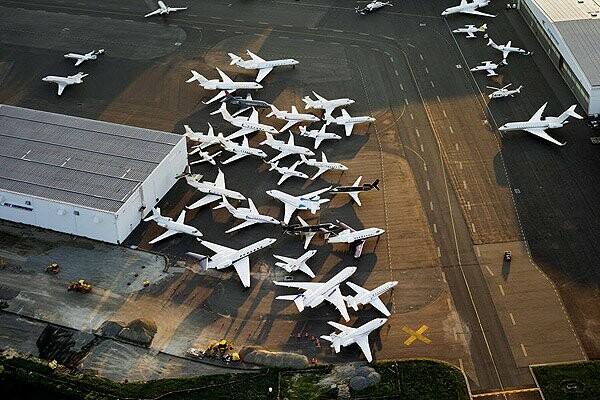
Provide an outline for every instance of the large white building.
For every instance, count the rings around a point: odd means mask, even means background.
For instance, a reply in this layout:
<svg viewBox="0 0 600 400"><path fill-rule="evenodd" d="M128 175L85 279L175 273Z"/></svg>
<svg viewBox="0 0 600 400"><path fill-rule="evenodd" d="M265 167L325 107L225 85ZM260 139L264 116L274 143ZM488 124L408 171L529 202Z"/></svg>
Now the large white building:
<svg viewBox="0 0 600 400"><path fill-rule="evenodd" d="M584 109L589 115L600 114L600 2L596 0L519 0L519 7L520 11L548 55L561 74Z"/></svg>
<svg viewBox="0 0 600 400"><path fill-rule="evenodd" d="M175 176L183 171L187 163L186 138L181 135L9 106L0 105L0 219L8 220L117 244L121 243L176 182Z"/></svg>

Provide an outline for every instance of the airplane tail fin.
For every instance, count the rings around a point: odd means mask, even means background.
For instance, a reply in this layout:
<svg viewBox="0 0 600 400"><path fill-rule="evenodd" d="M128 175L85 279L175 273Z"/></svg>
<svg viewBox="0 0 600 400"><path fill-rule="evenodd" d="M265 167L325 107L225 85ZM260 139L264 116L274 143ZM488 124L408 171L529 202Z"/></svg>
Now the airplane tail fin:
<svg viewBox="0 0 600 400"><path fill-rule="evenodd" d="M496 46L495 42L490 38L489 39L487 45L488 46Z"/></svg>
<svg viewBox="0 0 600 400"><path fill-rule="evenodd" d="M210 114L213 115L218 113L222 114L224 120L229 121L233 120L233 116L231 115L227 109L226 103L223 102L218 110L215 111Z"/></svg>
<svg viewBox="0 0 600 400"><path fill-rule="evenodd" d="M487 24L485 23L477 29L478 31L485 32L487 29Z"/></svg>
<svg viewBox="0 0 600 400"><path fill-rule="evenodd" d="M240 62L244 60L240 57L232 53L228 53L228 54L231 59L230 65L238 64Z"/></svg>
<svg viewBox="0 0 600 400"><path fill-rule="evenodd" d="M186 83L190 83L194 81L199 81L197 82L203 83L208 81L208 79L203 76L196 71L191 69L192 77L187 80L186 79Z"/></svg>
<svg viewBox="0 0 600 400"><path fill-rule="evenodd" d="M276 115L280 112L277 108L277 107L271 104L270 106L272 110L271 113L270 113L265 117L270 117L274 115Z"/></svg>
<svg viewBox="0 0 600 400"><path fill-rule="evenodd" d="M294 301L300 313L304 310L303 296L304 297L302 294L299 295L287 295L277 296L276 299L283 300Z"/></svg>
<svg viewBox="0 0 600 400"><path fill-rule="evenodd" d="M308 160L307 159L305 155L304 154L300 154L300 156L302 163L307 163Z"/></svg>
<svg viewBox="0 0 600 400"><path fill-rule="evenodd" d="M354 296L345 296L344 299L348 305L350 307L351 307L356 311L358 311L358 304Z"/></svg>
<svg viewBox="0 0 600 400"><path fill-rule="evenodd" d="M183 172L182 173L175 176L175 179L179 179L183 177L191 176L191 168L189 164L187 164Z"/></svg>
<svg viewBox="0 0 600 400"><path fill-rule="evenodd" d="M582 119L583 117L574 111L576 107L576 105L572 105L559 116L558 119L560 123L565 122L568 118L569 116L574 117L578 119Z"/></svg>
<svg viewBox="0 0 600 400"><path fill-rule="evenodd" d="M302 98L302 100L305 104L305 109L310 109L314 107L314 100L313 100L308 96L306 96Z"/></svg>
<svg viewBox="0 0 600 400"><path fill-rule="evenodd" d="M161 215L160 212L160 208L156 207L152 209L152 215L144 219L145 222L157 219L162 216Z"/></svg>
<svg viewBox="0 0 600 400"><path fill-rule="evenodd" d="M520 85L519 87L515 89L517 93L521 93L521 89L523 88L523 85Z"/></svg>
<svg viewBox="0 0 600 400"><path fill-rule="evenodd" d="M274 140L273 135L265 131L266 139L260 143L258 144L262 145L265 144L269 144L273 142Z"/></svg>
<svg viewBox="0 0 600 400"><path fill-rule="evenodd" d="M200 269L204 272L208 270L208 265L209 257L204 255L190 252L189 252L185 254L189 256L190 256L198 260L199 260Z"/></svg>
<svg viewBox="0 0 600 400"><path fill-rule="evenodd" d="M194 134L195 133L191 128L189 125L184 125L185 133L186 136L189 136Z"/></svg>
<svg viewBox="0 0 600 400"><path fill-rule="evenodd" d="M378 191L380 190L380 189L378 185L380 181L381 180L377 179L371 184L372 187Z"/></svg>
<svg viewBox="0 0 600 400"><path fill-rule="evenodd" d="M267 163L270 165L269 171L273 171L274 170L278 167L278 162L280 161L275 161L277 162L271 162Z"/></svg>

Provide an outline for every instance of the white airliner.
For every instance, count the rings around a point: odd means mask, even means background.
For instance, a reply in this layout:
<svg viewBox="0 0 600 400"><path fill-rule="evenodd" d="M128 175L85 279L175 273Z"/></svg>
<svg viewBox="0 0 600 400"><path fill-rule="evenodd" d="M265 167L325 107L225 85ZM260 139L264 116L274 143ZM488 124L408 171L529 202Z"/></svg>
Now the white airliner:
<svg viewBox="0 0 600 400"><path fill-rule="evenodd" d="M65 77L57 76L47 76L41 79L42 81L56 83L58 86L58 95L60 96L63 92L66 86L73 84L78 84L83 83L83 78L89 75L82 72L80 72L75 75Z"/></svg>
<svg viewBox="0 0 600 400"><path fill-rule="evenodd" d="M238 207L237 209L230 204L224 196L220 205L213 208L216 209L225 207L234 218L245 220L242 223L224 232L226 233L230 233L250 226L259 223L267 223L280 225L280 223L277 219L267 215L261 215L251 199L248 197L249 208Z"/></svg>
<svg viewBox="0 0 600 400"><path fill-rule="evenodd" d="M197 145L192 147L192 151L188 153L188 155L192 155L197 154L200 158L199 160L195 161L189 163L189 165L194 165L199 164L204 162L208 162L212 165L216 165L216 161L217 160L213 159L222 153L222 151L214 152L216 153L210 154L202 150L201 149L200 145Z"/></svg>
<svg viewBox="0 0 600 400"><path fill-rule="evenodd" d="M378 186L379 182L379 179L377 179L372 183L367 183L360 185L360 182L363 176L359 176L354 183L350 186L338 186L334 188L329 192L334 193L345 193L351 196L352 199L360 206L362 205L358 195L362 192L369 191L373 189L380 190Z"/></svg>
<svg viewBox="0 0 600 400"><path fill-rule="evenodd" d="M233 117L226 108L226 103L222 103L219 109L211 114L216 113L221 113L225 121L240 129L226 137L230 140L258 131L261 131L273 134L280 133L277 129L269 125L259 123L258 112L254 107L250 117L240 116Z"/></svg>
<svg viewBox="0 0 600 400"><path fill-rule="evenodd" d="M275 170L282 175L280 179L277 184L279 186L286 180L291 177L295 177L303 179L308 179L308 176L302 172L296 171L296 167L301 164L301 161L297 161L290 167L278 167L278 161L274 162L269 162L270 166L269 171Z"/></svg>
<svg viewBox="0 0 600 400"><path fill-rule="evenodd" d="M198 180L202 177L195 175L186 175L185 177L188 184L201 192L207 195L186 208L190 209L195 209L221 199L223 196L244 201L245 198L242 194L236 191L230 190L225 187L225 180L224 173L219 169L215 182L202 181Z"/></svg>
<svg viewBox="0 0 600 400"><path fill-rule="evenodd" d="M505 62L509 54L513 52L526 55L532 54L526 50L516 47L511 46L511 41L509 41L504 45L499 45L494 42L490 37L486 46L490 46L495 49L502 52L503 56L503 59Z"/></svg>
<svg viewBox="0 0 600 400"><path fill-rule="evenodd" d="M260 143L260 145L267 145L273 149L278 151L281 153L276 156L267 162L271 163L275 162L289 155L295 154L304 155L308 155L310 156L315 154L311 150L305 147L299 146L294 144L293 134L290 132L289 139L287 143L281 140L275 140L270 133L266 133L266 140Z"/></svg>
<svg viewBox="0 0 600 400"><path fill-rule="evenodd" d="M315 140L314 147L316 150L323 140L338 140L342 137L334 133L326 132L325 130L327 126L325 123L319 130L307 130L306 127L302 126L299 127L301 137L302 136L311 138Z"/></svg>
<svg viewBox="0 0 600 400"><path fill-rule="evenodd" d="M216 68L222 80L214 79L209 80L194 70L191 69L192 77L185 81L187 84L197 80L203 88L207 90L220 90L219 93L207 102L202 102L205 104L209 104L239 89L260 89L263 87L259 83L253 82L235 82L218 68Z"/></svg>
<svg viewBox="0 0 600 400"><path fill-rule="evenodd" d="M338 125L344 125L346 137L352 135L353 125L360 123L367 123L375 122L375 118L368 116L364 116L354 117L350 116L348 112L344 109L341 110L342 115L334 118L330 116L325 116L326 123L328 124L332 122Z"/></svg>
<svg viewBox="0 0 600 400"><path fill-rule="evenodd" d="M158 6L160 7L156 10L145 15L145 17L147 17L159 14L161 15L166 14L170 14L168 13L187 9L187 7L169 7L162 1L158 1Z"/></svg>
<svg viewBox="0 0 600 400"><path fill-rule="evenodd" d="M493 92L487 96L491 99L494 98L502 98L510 96L510 97L514 97L514 94L519 93L521 93L522 85L515 89L509 90L510 89L506 89L513 84L508 84L501 88L500 88L489 86L485 86L490 89L494 89L494 92Z"/></svg>
<svg viewBox="0 0 600 400"><path fill-rule="evenodd" d="M476 38L476 37L475 33L480 32L485 32L487 29L487 24L484 24L479 27L477 27L474 25L465 25L464 27L458 28L452 31L454 33L465 33L467 34L466 38Z"/></svg>
<svg viewBox="0 0 600 400"><path fill-rule="evenodd" d="M348 311L345 304L344 299L339 288L340 284L350 277L357 269L356 267L347 267L327 281L319 283L315 282L280 282L274 281L275 285L295 288L304 289L304 293L296 295L287 295L277 296L276 299L294 301L300 313L307 307L314 308L318 306L325 300L334 305L340 312L345 321L349 321Z"/></svg>
<svg viewBox="0 0 600 400"><path fill-rule="evenodd" d="M176 221L171 218L160 215L160 208L157 207L152 209L152 215L143 220L146 221L155 221L160 226L167 229L167 231L150 241L149 242L151 245L177 234L182 233L201 238L202 234L196 227L184 224L186 212L183 209Z"/></svg>
<svg viewBox="0 0 600 400"><path fill-rule="evenodd" d="M250 265L249 256L255 252L272 245L277 240L273 238L266 238L238 250L237 250L206 241L198 239L201 244L217 253L211 257L191 252L185 253L188 255L199 260L201 269L205 271L208 269L222 269L233 265L244 287L249 289L250 285Z"/></svg>
<svg viewBox="0 0 600 400"><path fill-rule="evenodd" d="M300 122L308 121L315 122L320 121L320 118L312 114L303 113L299 113L296 107L294 106L291 107L291 112L278 110L276 106L271 105L272 112L267 115L267 117L275 116L276 118L287 121L286 125L281 128L279 132L282 132L290 128L294 125Z"/></svg>
<svg viewBox="0 0 600 400"><path fill-rule="evenodd" d="M268 195L284 203L285 208L283 223L288 224L293 214L297 210L310 210L312 214L315 214L317 210L319 210L321 205L331 200L329 199L322 199L318 196L330 190L331 186L306 194L297 196L293 196L278 190L273 190L265 191Z"/></svg>
<svg viewBox="0 0 600 400"><path fill-rule="evenodd" d="M368 339L368 335L373 331L381 327L387 322L387 318L378 318L370 321L357 328L348 327L332 321L328 321L328 324L341 331L339 334L334 332L329 335L322 335L321 338L331 342L331 347L334 348L335 352L339 353L341 347L346 347L355 343L360 347L368 362L373 361Z"/></svg>
<svg viewBox="0 0 600 400"><path fill-rule="evenodd" d="M473 0L473 2L469 3L465 0L461 0L460 5L447 8L440 14L443 16L459 13L490 17L494 17L497 15L487 14L477 10L478 8L483 7L489 4L491 0Z"/></svg>
<svg viewBox="0 0 600 400"><path fill-rule="evenodd" d="M358 311L358 306L370 304L386 316L389 317L391 314L379 297L380 296L397 285L399 281L391 281L383 284L372 290L365 289L351 282L347 282L345 283L357 293L353 296L345 296L344 298L348 306L353 308L356 311Z"/></svg>
<svg viewBox="0 0 600 400"><path fill-rule="evenodd" d="M248 50L247 49L247 54L252 58L248 60L244 60L240 57L232 53L228 53L231 59L230 65L234 65L246 69L257 69L258 73L256 78L256 82L261 82L272 70L275 66L293 66L295 69L295 65L299 64L299 61L292 59L284 59L267 61Z"/></svg>
<svg viewBox="0 0 600 400"><path fill-rule="evenodd" d="M327 238L327 242L332 244L335 243L347 243L355 246L354 258L358 258L362 255L362 250L367 239L370 238L379 236L386 232L385 230L377 228L369 228L358 230L356 230L345 224L337 220L340 227L346 228L342 231L335 235L331 235Z"/></svg>
<svg viewBox="0 0 600 400"><path fill-rule="evenodd" d="M506 123L498 129L501 131L524 130L539 137L561 146L565 145L567 143L562 143L548 135L545 131L547 129L554 129L559 128L565 125L569 116L570 116L580 119L584 118L575 112L576 105L573 105L566 110L558 117L549 117L541 118L547 104L548 103L544 103L540 109L527 121L519 122L512 122Z"/></svg>
<svg viewBox="0 0 600 400"><path fill-rule="evenodd" d="M302 99L305 104L305 109L320 109L324 110L325 116L330 116L334 109L338 107L343 107L355 103L355 101L351 99L347 98L343 98L328 100L323 97L312 91L313 94L316 98L316 100L311 100L310 96L306 96Z"/></svg>
<svg viewBox="0 0 600 400"><path fill-rule="evenodd" d="M322 152L322 160L318 161L315 159L307 159L304 155L300 155L302 162L309 166L318 168L318 172L310 180L314 180L322 174L327 171L331 169L345 171L349 169L346 166L340 163L334 162L329 162L326 157L324 152Z"/></svg>
<svg viewBox="0 0 600 400"><path fill-rule="evenodd" d="M364 14L369 13L380 9L384 7L385 6L393 6L393 4L389 1L385 2L377 0L373 0L364 7L361 10L360 6L355 8L355 12L361 15L366 15Z"/></svg>
<svg viewBox="0 0 600 400"><path fill-rule="evenodd" d="M242 158L250 155L261 158L266 158L267 154L262 150L257 148L249 147L248 139L245 135L241 145L236 143L231 140L225 138L219 133L219 140L224 150L235 153L235 155L226 160L221 163L225 165L238 160Z"/></svg>
<svg viewBox="0 0 600 400"><path fill-rule="evenodd" d="M210 146L210 145L219 143L219 138L214 134L214 130L209 121L208 123L209 128L206 134L200 132L196 132L192 130L192 128L188 125L184 125L185 132L185 136L192 141L199 143L201 149L203 149Z"/></svg>
<svg viewBox="0 0 600 400"><path fill-rule="evenodd" d="M84 61L91 60L95 60L97 59L97 55L103 54L105 52L103 48L98 50L93 50L85 54L69 53L64 55L65 58L71 59L75 59L76 61L74 65L74 66L78 66L84 62Z"/></svg>
<svg viewBox="0 0 600 400"><path fill-rule="evenodd" d="M273 256L282 262L276 262L275 265L280 267L290 273L295 271L299 271L303 272L312 278L316 276L306 263L310 258L316 254L317 250L311 250L306 252L301 256L297 258L292 258L273 254Z"/></svg>
<svg viewBox="0 0 600 400"><path fill-rule="evenodd" d="M500 65L492 62L490 61L483 61L481 64L470 69L470 71L474 72L479 71L487 71L487 76L495 76L498 74L494 71L501 66Z"/></svg>

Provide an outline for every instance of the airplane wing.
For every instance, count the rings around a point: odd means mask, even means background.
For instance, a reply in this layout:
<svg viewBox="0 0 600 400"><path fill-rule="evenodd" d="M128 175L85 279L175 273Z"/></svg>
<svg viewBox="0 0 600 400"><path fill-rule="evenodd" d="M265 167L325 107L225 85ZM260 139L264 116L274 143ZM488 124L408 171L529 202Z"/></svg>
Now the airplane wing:
<svg viewBox="0 0 600 400"><path fill-rule="evenodd" d="M322 137L319 137L315 138L315 144L314 142L315 148L314 146L315 150L319 147L319 146L323 140L323 138Z"/></svg>
<svg viewBox="0 0 600 400"><path fill-rule="evenodd" d="M176 222L179 223L184 224L185 220L186 212L184 208L180 214L177 219Z"/></svg>
<svg viewBox="0 0 600 400"><path fill-rule="evenodd" d="M221 188L225 189L225 178L224 174L220 169L219 171L215 181L215 186Z"/></svg>
<svg viewBox="0 0 600 400"><path fill-rule="evenodd" d="M186 7L168 7L168 11L171 12L176 11L185 10L188 8Z"/></svg>
<svg viewBox="0 0 600 400"><path fill-rule="evenodd" d="M318 288L325 283L317 282L283 282L273 281L274 284L278 286L282 286L301 289L306 290L313 290Z"/></svg>
<svg viewBox="0 0 600 400"><path fill-rule="evenodd" d="M199 242L204 246L208 248L221 256L223 256L234 252L236 250L227 247L203 240Z"/></svg>
<svg viewBox="0 0 600 400"><path fill-rule="evenodd" d="M82 58L78 58L74 66L78 66L84 62L85 60L85 58L81 57Z"/></svg>
<svg viewBox="0 0 600 400"><path fill-rule="evenodd" d="M329 118L336 107L334 106L327 106L323 108L324 110L325 119L327 119L328 116Z"/></svg>
<svg viewBox="0 0 600 400"><path fill-rule="evenodd" d="M223 165L236 161L248 155L249 154L245 154L237 153L228 159L222 162Z"/></svg>
<svg viewBox="0 0 600 400"><path fill-rule="evenodd" d="M299 268L299 270L303 272L312 278L316 277L314 273L306 263L303 263Z"/></svg>
<svg viewBox="0 0 600 400"><path fill-rule="evenodd" d="M248 120L249 122L257 124L259 123L258 115L258 111L257 110L253 108L253 110Z"/></svg>
<svg viewBox="0 0 600 400"><path fill-rule="evenodd" d="M277 255L273 254L273 257L278 259L282 261L283 263L288 264L289 264L295 261L295 259L288 257Z"/></svg>
<svg viewBox="0 0 600 400"><path fill-rule="evenodd" d="M362 206L361 202L359 198L359 192L349 192L348 194L350 195L353 200L357 203L359 207Z"/></svg>
<svg viewBox="0 0 600 400"><path fill-rule="evenodd" d="M386 316L390 317L389 316L391 315L389 311L382 301L378 297L373 300L369 303Z"/></svg>
<svg viewBox="0 0 600 400"><path fill-rule="evenodd" d="M155 15L160 13L161 11L160 7L159 9L156 10L145 15L144 17L147 17Z"/></svg>
<svg viewBox="0 0 600 400"><path fill-rule="evenodd" d="M210 203L221 199L221 196L211 194L207 194L202 198L186 208L191 209L195 209L201 207Z"/></svg>
<svg viewBox="0 0 600 400"><path fill-rule="evenodd" d="M505 50L502 51L503 55L503 58L505 61L508 56L510 52L511 51Z"/></svg>
<svg viewBox="0 0 600 400"><path fill-rule="evenodd" d="M311 180L315 180L318 177L325 172L329 170L329 168L323 167L319 167L319 169L317 173L311 178Z"/></svg>
<svg viewBox="0 0 600 400"><path fill-rule="evenodd" d="M250 266L249 257L245 257L233 263L233 266L241 280L244 287L250 287Z"/></svg>
<svg viewBox="0 0 600 400"><path fill-rule="evenodd" d="M282 176L281 177L277 183L278 186L282 184L286 180L292 176L290 175L282 174Z"/></svg>
<svg viewBox="0 0 600 400"><path fill-rule="evenodd" d="M474 38L476 37L473 32L469 32L471 31L467 32L467 38Z"/></svg>
<svg viewBox="0 0 600 400"><path fill-rule="evenodd" d="M360 347L368 362L372 362L372 356L368 340L368 335L362 335L356 338L355 339L355 343Z"/></svg>
<svg viewBox="0 0 600 400"><path fill-rule="evenodd" d="M60 96L63 92L67 84L62 82L57 82L58 88L58 95Z"/></svg>
<svg viewBox="0 0 600 400"><path fill-rule="evenodd" d="M541 118L545 109L547 105L547 102L543 104L529 120L529 122L535 121L536 122L542 121L541 120Z"/></svg>
<svg viewBox="0 0 600 400"><path fill-rule="evenodd" d="M279 154L267 162L272 163L273 163L291 154L290 152L286 151L280 151L280 154Z"/></svg>
<svg viewBox="0 0 600 400"><path fill-rule="evenodd" d="M215 101L220 99L226 95L228 93L224 90L222 90L215 96L207 102L202 102L205 104L210 104Z"/></svg>
<svg viewBox="0 0 600 400"><path fill-rule="evenodd" d="M553 138L549 135L542 129L537 129L533 128L535 129L524 129L528 132L541 138L549 141L560 146L563 146L567 143L562 143Z"/></svg>
<svg viewBox="0 0 600 400"><path fill-rule="evenodd" d="M227 136L227 139L230 140L236 139L236 138L247 135L256 131L255 129L251 128L242 128L237 131Z"/></svg>
<svg viewBox="0 0 600 400"><path fill-rule="evenodd" d="M344 125L345 129L345 133L347 137L351 135L353 129L354 123L345 123Z"/></svg>
<svg viewBox="0 0 600 400"><path fill-rule="evenodd" d="M251 108L252 107L247 106L239 109L239 110L232 114L232 117L235 117L243 113Z"/></svg>
<svg viewBox="0 0 600 400"><path fill-rule="evenodd" d="M365 238L356 245L354 257L357 258L361 256L364 245L366 242Z"/></svg>
<svg viewBox="0 0 600 400"><path fill-rule="evenodd" d="M307 249L312 239L316 234L316 232L309 232L305 234L305 238L304 249Z"/></svg>
<svg viewBox="0 0 600 400"><path fill-rule="evenodd" d="M297 120L293 120L295 121L288 121L284 127L280 129L279 133L280 132L283 132L288 129L290 128L299 122L301 122Z"/></svg>
<svg viewBox="0 0 600 400"><path fill-rule="evenodd" d="M224 232L227 233L231 233L238 230L248 227L257 223L257 221L253 220L247 220L242 223Z"/></svg>
<svg viewBox="0 0 600 400"><path fill-rule="evenodd" d="M360 286L348 281L346 284L347 285L351 288L358 294L364 294L368 292L369 291L361 287Z"/></svg>
<svg viewBox="0 0 600 400"><path fill-rule="evenodd" d="M316 93L317 92L312 91L313 94L317 99L318 100L325 102L328 100Z"/></svg>
<svg viewBox="0 0 600 400"><path fill-rule="evenodd" d="M259 69L256 79L257 84L258 83L262 81L272 70L273 68L271 67L267 67L269 68L263 68Z"/></svg>
<svg viewBox="0 0 600 400"><path fill-rule="evenodd" d="M249 198L248 197L249 208L252 213L259 214L259 212L252 200Z"/></svg>
<svg viewBox="0 0 600 400"><path fill-rule="evenodd" d="M292 214L296 211L296 207L293 205L286 203L284 203L285 207L284 212L284 222L285 224L289 224L290 218L291 220Z"/></svg>
<svg viewBox="0 0 600 400"><path fill-rule="evenodd" d="M485 13L475 10L465 10L460 12L464 13L474 15L490 17L496 17L496 15L493 15Z"/></svg>
<svg viewBox="0 0 600 400"><path fill-rule="evenodd" d="M329 187L317 190L318 191L311 192L302 196L301 197L310 199L328 191L332 188L331 187L330 185Z"/></svg>
<svg viewBox="0 0 600 400"><path fill-rule="evenodd" d="M327 323L333 327L343 332L348 334L356 330L356 328L351 327L340 324L333 321L328 321Z"/></svg>
<svg viewBox="0 0 600 400"><path fill-rule="evenodd" d="M498 74L496 73L495 73L494 69L486 69L487 73L487 76L495 76Z"/></svg>
<svg viewBox="0 0 600 400"><path fill-rule="evenodd" d="M165 239L170 237L180 232L173 230L167 230L167 231L150 241L149 242L150 245L154 244Z"/></svg>
<svg viewBox="0 0 600 400"><path fill-rule="evenodd" d="M340 312L340 313L347 323L350 319L346 305L343 297L338 286L332 293L325 297L325 299L336 307Z"/></svg>
<svg viewBox="0 0 600 400"><path fill-rule="evenodd" d="M253 60L261 62L264 62L265 60L252 52L248 50L247 49L247 53Z"/></svg>
<svg viewBox="0 0 600 400"><path fill-rule="evenodd" d="M220 75L223 82L231 83L234 81L229 77L222 71L218 68L217 69L217 70L219 74Z"/></svg>

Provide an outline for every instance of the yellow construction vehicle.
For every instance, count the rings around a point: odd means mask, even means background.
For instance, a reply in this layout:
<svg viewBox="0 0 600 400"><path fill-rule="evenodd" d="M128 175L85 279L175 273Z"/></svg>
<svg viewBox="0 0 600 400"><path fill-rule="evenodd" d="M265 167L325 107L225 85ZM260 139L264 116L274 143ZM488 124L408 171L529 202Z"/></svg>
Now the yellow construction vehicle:
<svg viewBox="0 0 600 400"><path fill-rule="evenodd" d="M45 272L50 273L56 274L57 273L60 271L60 268L58 264L57 263L53 263L46 267Z"/></svg>
<svg viewBox="0 0 600 400"><path fill-rule="evenodd" d="M70 291L72 290L83 293L89 293L92 289L92 285L91 285L87 283L83 279L76 282L70 282L68 286L68 290Z"/></svg>

